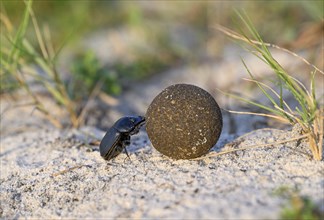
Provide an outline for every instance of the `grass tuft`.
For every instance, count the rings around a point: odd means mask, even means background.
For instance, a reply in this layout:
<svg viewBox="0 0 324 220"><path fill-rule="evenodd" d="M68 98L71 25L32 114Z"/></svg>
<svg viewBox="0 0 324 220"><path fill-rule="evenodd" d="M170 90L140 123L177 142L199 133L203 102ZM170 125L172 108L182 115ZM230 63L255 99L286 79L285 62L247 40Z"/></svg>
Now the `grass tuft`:
<svg viewBox="0 0 324 220"><path fill-rule="evenodd" d="M310 149L315 160L322 160L323 154L323 128L324 110L323 106L320 107L315 95L315 77L316 73L324 74L319 68L311 64L303 58L292 52L272 44L269 44L264 42L247 15L238 13L238 16L246 31L240 28L240 34L219 25L217 29L234 39L238 40L253 48L249 51L256 56L269 66L273 71L277 79L280 91L276 93L275 89L266 84L256 80L254 76L244 61L242 61L250 77L250 81L256 84L262 92L268 99L272 105L267 105L250 100L237 95L226 93L226 95L244 102L258 107L268 112L268 114L263 114L263 116L274 118L283 122L287 122L293 126L297 123L302 129L302 135L306 135L309 142ZM273 47L282 50L299 58L314 69L310 74L311 84L309 89L299 81L289 74L272 55L268 47ZM283 91L285 88L294 98L299 105L294 109L287 104L283 97ZM277 96L276 100L272 95Z"/></svg>
<svg viewBox="0 0 324 220"><path fill-rule="evenodd" d="M19 26L16 31L9 19L3 11L0 12L1 22L6 26L4 35L7 42L3 42L4 46L1 47L1 55L0 59L2 68L1 73L1 90L5 92L13 88L23 88L32 99L34 107L38 110L55 126L59 128L63 128L63 123L42 103L41 98L38 93L32 90L27 79L32 79L32 81L43 86L53 99L68 112L70 124L74 127L78 127L78 118L76 105L68 94L67 88L57 70L55 62L59 52L55 52L51 40L50 33L48 28L43 31L40 28L32 8L33 0L26 0L24 14ZM35 34L37 43L35 47L30 40L30 34ZM30 22L32 25L33 32L30 32ZM30 64L36 65L38 68L30 67Z"/></svg>

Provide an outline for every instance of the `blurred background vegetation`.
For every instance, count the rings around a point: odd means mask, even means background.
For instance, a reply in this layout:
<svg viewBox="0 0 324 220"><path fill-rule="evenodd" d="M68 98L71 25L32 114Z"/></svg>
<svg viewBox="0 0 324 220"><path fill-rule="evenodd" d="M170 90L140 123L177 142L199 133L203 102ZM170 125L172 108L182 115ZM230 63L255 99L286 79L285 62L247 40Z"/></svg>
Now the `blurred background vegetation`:
<svg viewBox="0 0 324 220"><path fill-rule="evenodd" d="M249 16L265 41L280 45L293 50L311 49L317 55L319 50L318 45L321 41L323 26L323 1L319 0L255 1L206 1L202 0L192 1L175 0L171 1L91 1L79 0L33 1L31 7L39 26L39 32L44 35L44 41L50 41L50 45L46 49L54 51L51 59L44 60L43 64L35 59L43 51L35 30L35 25L29 20L23 38L28 40L33 49L28 52L18 46L13 39L17 39L21 31L19 28L26 18L24 14L28 2L21 0L4 0L0 2L1 10L1 67L9 66L15 63L15 68L20 69L28 65L46 66L41 72L53 68L53 79L45 78L65 85L59 85L54 88L61 88L60 93L53 93L54 98L59 96L58 102L65 103L69 101L79 102L87 98L99 82L103 82L102 91L111 95L118 95L126 89L130 83L146 79L155 74L160 74L173 67L187 64L194 65L200 62L211 62L222 58L225 45L224 36L216 31L214 27L217 23L235 30L235 10L244 10ZM2 67L0 93L7 93L22 85L12 74L15 69ZM20 51L19 60L24 59L19 64L12 61L11 55L18 47Z"/></svg>

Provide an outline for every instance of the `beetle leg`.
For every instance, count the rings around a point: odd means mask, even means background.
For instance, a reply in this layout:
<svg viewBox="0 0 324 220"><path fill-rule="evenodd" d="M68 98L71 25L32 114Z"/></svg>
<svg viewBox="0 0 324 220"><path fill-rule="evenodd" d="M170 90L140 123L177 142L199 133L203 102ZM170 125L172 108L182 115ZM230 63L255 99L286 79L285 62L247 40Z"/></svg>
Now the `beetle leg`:
<svg viewBox="0 0 324 220"><path fill-rule="evenodd" d="M129 138L123 141L123 144L126 148L126 146L130 145L130 138L128 137Z"/></svg>
<svg viewBox="0 0 324 220"><path fill-rule="evenodd" d="M121 141L122 145L124 148L129 145L130 145L130 136L128 135L124 135L123 137L122 135Z"/></svg>
<svg viewBox="0 0 324 220"><path fill-rule="evenodd" d="M130 159L130 157L126 148L129 144L130 146L130 135L125 135L121 138L121 142L123 147L122 147L124 150L128 158Z"/></svg>
<svg viewBox="0 0 324 220"><path fill-rule="evenodd" d="M133 135L139 133L139 132L141 128L145 123L145 121L141 122L140 124L136 125L136 126L133 131L130 132L130 135Z"/></svg>
<svg viewBox="0 0 324 220"><path fill-rule="evenodd" d="M126 148L124 148L126 154L129 159L130 159L130 157Z"/></svg>

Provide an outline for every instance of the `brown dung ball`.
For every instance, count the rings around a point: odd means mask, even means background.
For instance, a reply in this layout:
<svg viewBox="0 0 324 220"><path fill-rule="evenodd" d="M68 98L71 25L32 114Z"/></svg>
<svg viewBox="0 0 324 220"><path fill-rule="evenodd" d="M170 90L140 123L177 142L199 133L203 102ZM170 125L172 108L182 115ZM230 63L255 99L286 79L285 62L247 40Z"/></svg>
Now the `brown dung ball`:
<svg viewBox="0 0 324 220"><path fill-rule="evenodd" d="M151 103L146 113L146 129L150 140L153 146L160 152L165 155L175 159L188 159L200 157L208 152L216 143L221 133L222 127L222 117L220 109L214 98L206 91L196 86L187 84L177 84L168 87L161 92Z"/></svg>

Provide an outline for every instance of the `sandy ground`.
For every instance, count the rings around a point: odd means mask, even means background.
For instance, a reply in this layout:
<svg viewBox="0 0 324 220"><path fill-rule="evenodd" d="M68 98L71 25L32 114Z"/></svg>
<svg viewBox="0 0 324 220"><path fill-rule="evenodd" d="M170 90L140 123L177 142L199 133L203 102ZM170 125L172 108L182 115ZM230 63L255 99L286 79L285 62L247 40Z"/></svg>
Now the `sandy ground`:
<svg viewBox="0 0 324 220"><path fill-rule="evenodd" d="M212 152L206 157L196 160L172 160L160 154L151 146L144 127L138 135L132 137L132 142L128 149L130 159L124 153L109 162L103 160L99 155L98 146L87 144L96 139L100 140L105 132L97 127L109 127L119 117L130 114L144 114L152 99L164 88L175 83L191 83L202 87L214 95L223 109L233 105L228 99L214 91L215 86L222 89L233 87L239 90L244 86L240 80L247 75L238 59L225 60L217 63L182 67L133 85L105 112L101 112L102 118L94 117L88 120L89 126L78 129L57 130L37 117L36 113L31 114L32 107L15 108L3 115L1 119L1 145L0 154L1 162L0 217L5 218L165 218L220 219L277 219L287 200L273 194L278 188L287 187L299 190L301 195L310 197L324 212L324 161L314 161L300 152L309 152L307 142L302 142L296 149L296 141L281 144L271 147L242 151L215 157ZM259 144L271 143L289 139L296 136L296 131L262 128L275 125L261 117L240 115L233 115L223 110L224 128L220 139L212 150L217 152ZM246 60L255 64L253 71L269 74L268 70L249 55ZM294 65L296 61L284 54L276 53L285 66ZM2 99L1 111L13 103L9 99ZM93 114L97 114L94 103ZM262 101L261 95L256 98ZM256 96L255 91L249 91Z"/></svg>
<svg viewBox="0 0 324 220"><path fill-rule="evenodd" d="M3 138L1 142L1 217L15 218L20 217L47 218L69 217L78 218L114 218L118 217L133 218L151 218L250 219L276 219L286 200L274 195L275 190L281 187L299 188L301 194L309 196L318 204L323 204L323 174L324 166L323 162L314 161L294 150L295 143L229 154L197 160L172 160L160 154L151 146L145 131L134 137L128 149L130 156L129 160L124 153L108 163L100 157L97 147L89 147L79 142L86 132L101 137L104 133L93 128L84 128L77 131L64 132L52 129L23 133L18 136ZM291 137L291 132L272 129L257 130L250 134L226 145L222 150L226 150L249 145L266 143ZM217 151L232 138L223 136L213 151ZM307 146L303 144L297 149L305 151Z"/></svg>

